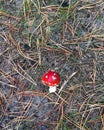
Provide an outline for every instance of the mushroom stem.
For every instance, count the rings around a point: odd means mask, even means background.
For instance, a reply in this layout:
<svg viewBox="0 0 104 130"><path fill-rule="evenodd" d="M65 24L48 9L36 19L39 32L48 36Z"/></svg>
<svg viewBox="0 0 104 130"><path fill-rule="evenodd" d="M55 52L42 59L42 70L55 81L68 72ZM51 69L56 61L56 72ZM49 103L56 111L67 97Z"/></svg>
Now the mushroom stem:
<svg viewBox="0 0 104 130"><path fill-rule="evenodd" d="M49 89L49 93L57 92L56 91L56 86L50 86Z"/></svg>

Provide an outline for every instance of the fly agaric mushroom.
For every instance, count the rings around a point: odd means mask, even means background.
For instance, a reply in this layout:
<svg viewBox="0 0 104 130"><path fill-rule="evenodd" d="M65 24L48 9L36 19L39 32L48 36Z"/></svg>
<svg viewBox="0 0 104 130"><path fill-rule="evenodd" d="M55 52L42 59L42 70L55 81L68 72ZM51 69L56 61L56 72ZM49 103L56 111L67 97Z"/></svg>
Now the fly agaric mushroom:
<svg viewBox="0 0 104 130"><path fill-rule="evenodd" d="M56 87L59 85L60 81L60 75L56 72L52 70L49 70L49 71L45 73L42 77L42 83L45 85L49 86L49 92L51 93L56 91Z"/></svg>

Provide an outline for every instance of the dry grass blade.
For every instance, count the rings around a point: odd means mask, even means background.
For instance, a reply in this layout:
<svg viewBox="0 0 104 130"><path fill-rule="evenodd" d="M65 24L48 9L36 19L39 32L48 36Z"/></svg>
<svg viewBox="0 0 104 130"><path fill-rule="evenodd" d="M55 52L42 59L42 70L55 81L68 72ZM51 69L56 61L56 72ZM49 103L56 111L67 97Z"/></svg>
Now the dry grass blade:
<svg viewBox="0 0 104 130"><path fill-rule="evenodd" d="M76 122L70 119L70 117L68 117L68 116L64 114L64 117L67 121L75 126L77 127L75 128L79 128L81 130L89 130L87 129L82 126L79 126L81 125Z"/></svg>
<svg viewBox="0 0 104 130"><path fill-rule="evenodd" d="M26 55L22 50L20 45L20 41L17 46L17 51L18 49L19 54L25 58L33 61L33 58L29 57L27 53Z"/></svg>
<svg viewBox="0 0 104 130"><path fill-rule="evenodd" d="M32 33L30 37L30 43L31 41L33 36L36 31L38 30L45 20L45 18L43 18L43 19L39 25L37 27Z"/></svg>
<svg viewBox="0 0 104 130"><path fill-rule="evenodd" d="M77 74L77 72L72 73L69 77L68 77L66 81L65 80L61 87L58 93L59 95L60 93L65 86L73 76Z"/></svg>
<svg viewBox="0 0 104 130"><path fill-rule="evenodd" d="M5 21L6 22L0 22L0 25L4 25L8 27L12 30L20 31L19 30L15 25L14 25Z"/></svg>
<svg viewBox="0 0 104 130"><path fill-rule="evenodd" d="M38 38L36 44L37 48L38 58L38 63L40 67L41 64L41 56L40 45L39 40Z"/></svg>
<svg viewBox="0 0 104 130"><path fill-rule="evenodd" d="M5 13L7 12L0 11L0 15L3 16L12 18L18 20L22 19L15 16Z"/></svg>
<svg viewBox="0 0 104 130"><path fill-rule="evenodd" d="M49 40L61 49L61 50L68 54L72 54L70 53L72 52L65 47L59 43L57 43L51 39Z"/></svg>
<svg viewBox="0 0 104 130"><path fill-rule="evenodd" d="M89 95L91 96L85 99L85 100L80 107L79 112L83 109L83 108L88 109L86 108L85 107L86 101L87 103L88 104L91 99L94 95L93 93L92 95ZM87 106L89 105L86 105Z"/></svg>
<svg viewBox="0 0 104 130"><path fill-rule="evenodd" d="M31 106L32 106L33 100L31 98L23 108L23 110L25 110L22 115L23 118L24 117L23 120L22 119L21 117L20 119L19 117L18 122L20 122L18 125L19 127L21 123L23 121L24 121L25 118L27 121L28 118L31 119L31 117L28 117L28 113ZM16 121L16 122L17 122L17 121Z"/></svg>
<svg viewBox="0 0 104 130"><path fill-rule="evenodd" d="M37 86L37 84L28 73L24 70L22 68L19 64L17 66L12 60L11 63L12 67L13 65L13 69L25 79L27 80L36 86ZM20 70L20 71L19 72L19 70Z"/></svg>
<svg viewBox="0 0 104 130"><path fill-rule="evenodd" d="M58 130L59 127L62 122L64 115L64 110L63 106L60 108L61 110L60 109L61 113L60 111L61 115L56 127L55 126L55 130Z"/></svg>
<svg viewBox="0 0 104 130"><path fill-rule="evenodd" d="M0 52L0 56L1 56L9 50L11 48L8 48L4 50L5 51Z"/></svg>
<svg viewBox="0 0 104 130"><path fill-rule="evenodd" d="M18 88L14 85L12 85L2 81L0 81L0 83L4 84L5 85L10 86L12 88Z"/></svg>
<svg viewBox="0 0 104 130"><path fill-rule="evenodd" d="M55 105L58 103L59 99L61 99L64 103L68 104L68 103L65 99L60 96L62 95L60 95L55 92L55 93L58 97L58 98Z"/></svg>
<svg viewBox="0 0 104 130"><path fill-rule="evenodd" d="M97 6L98 3L98 7L101 3L102 5L102 0L98 0L98 1L90 3L79 8L79 10L86 9L96 8L94 7ZM88 0L88 2L89 2L89 1Z"/></svg>

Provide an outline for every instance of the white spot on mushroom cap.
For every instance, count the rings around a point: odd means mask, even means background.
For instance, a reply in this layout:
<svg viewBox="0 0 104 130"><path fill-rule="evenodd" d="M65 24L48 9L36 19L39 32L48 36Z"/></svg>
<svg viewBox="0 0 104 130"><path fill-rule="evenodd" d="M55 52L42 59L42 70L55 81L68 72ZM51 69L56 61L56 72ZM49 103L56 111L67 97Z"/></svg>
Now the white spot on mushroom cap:
<svg viewBox="0 0 104 130"><path fill-rule="evenodd" d="M56 77L54 76L51 77L53 78L51 79L56 80Z"/></svg>
<svg viewBox="0 0 104 130"><path fill-rule="evenodd" d="M47 79L48 77L46 74L45 78Z"/></svg>
<svg viewBox="0 0 104 130"><path fill-rule="evenodd" d="M56 74L57 73L52 74L55 76Z"/></svg>

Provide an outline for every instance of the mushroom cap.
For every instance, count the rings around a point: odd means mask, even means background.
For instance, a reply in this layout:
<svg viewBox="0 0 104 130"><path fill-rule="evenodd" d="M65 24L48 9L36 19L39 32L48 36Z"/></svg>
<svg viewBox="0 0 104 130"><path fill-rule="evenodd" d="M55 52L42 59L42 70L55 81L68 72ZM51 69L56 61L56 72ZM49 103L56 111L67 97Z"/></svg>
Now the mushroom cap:
<svg viewBox="0 0 104 130"><path fill-rule="evenodd" d="M49 71L45 73L42 77L42 83L50 87L58 86L60 82L60 75L56 72L52 70L49 70Z"/></svg>

